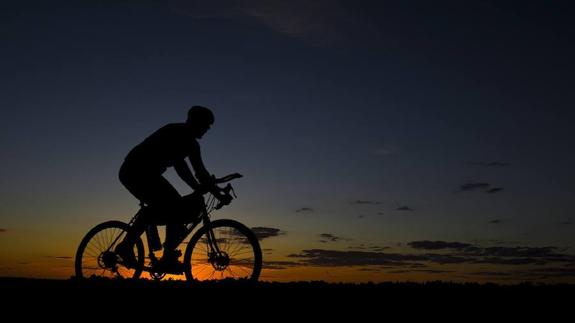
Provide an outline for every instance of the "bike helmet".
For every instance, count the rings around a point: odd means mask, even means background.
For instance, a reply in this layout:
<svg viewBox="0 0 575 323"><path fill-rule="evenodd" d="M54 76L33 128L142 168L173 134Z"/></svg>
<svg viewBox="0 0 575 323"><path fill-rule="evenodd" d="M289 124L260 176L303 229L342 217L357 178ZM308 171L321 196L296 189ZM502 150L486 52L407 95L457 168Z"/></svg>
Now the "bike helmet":
<svg viewBox="0 0 575 323"><path fill-rule="evenodd" d="M187 122L189 123L202 124L213 124L215 119L213 113L209 108L201 106L194 106L189 109L188 114Z"/></svg>

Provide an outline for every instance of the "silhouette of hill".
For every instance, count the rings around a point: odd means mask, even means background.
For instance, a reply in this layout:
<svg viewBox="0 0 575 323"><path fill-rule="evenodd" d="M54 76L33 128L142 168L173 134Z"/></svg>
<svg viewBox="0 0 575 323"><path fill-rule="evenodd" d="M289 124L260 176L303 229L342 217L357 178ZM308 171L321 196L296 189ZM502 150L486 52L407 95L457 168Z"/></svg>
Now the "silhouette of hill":
<svg viewBox="0 0 575 323"><path fill-rule="evenodd" d="M190 284L184 281L111 280L104 279L58 280L15 278L0 278L0 287L7 310L11 308L9 304L33 304L35 308L53 309L58 308L71 308L87 310L104 309L110 314L119 312L126 314L126 309L138 308L134 315L144 315L149 310L160 311L164 308L176 308L207 311L225 309L229 311L246 310L258 312L272 310L276 311L275 315L292 315L296 312L310 311L328 316L336 316L341 312L354 313L358 315L379 315L404 314L416 310L409 315L420 315L424 312L442 310L448 315L456 310L468 310L483 313L504 313L519 315L540 311L547 316L553 316L569 309L575 285L539 285L526 283L515 285L435 282L421 283L393 283L337 284L321 282L297 282L289 283L261 282L255 283L232 281L197 283Z"/></svg>

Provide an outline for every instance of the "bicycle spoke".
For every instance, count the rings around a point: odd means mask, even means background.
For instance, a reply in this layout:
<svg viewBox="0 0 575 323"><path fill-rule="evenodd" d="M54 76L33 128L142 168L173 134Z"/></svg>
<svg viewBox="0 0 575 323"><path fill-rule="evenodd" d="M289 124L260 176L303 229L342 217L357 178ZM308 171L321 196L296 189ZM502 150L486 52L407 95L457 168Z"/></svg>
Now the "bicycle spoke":
<svg viewBox="0 0 575 323"><path fill-rule="evenodd" d="M260 249L257 240L249 230L236 221L230 220L217 220L211 223L213 226L209 229L204 229L201 236L192 239L189 246L191 249L188 261L190 261L190 271L187 275L188 279L193 279L201 281L206 280L235 279L258 279L261 267L261 256L258 257Z"/></svg>
<svg viewBox="0 0 575 323"><path fill-rule="evenodd" d="M119 277L123 278L140 276L140 272L135 269L125 267L117 261L119 260L113 252L113 246L128 228L126 224L116 221L109 221L101 224L93 229L84 239L79 248L76 260L76 275L80 277L90 277L95 276L109 278ZM134 248L135 253L139 259L144 258L142 240L138 240Z"/></svg>

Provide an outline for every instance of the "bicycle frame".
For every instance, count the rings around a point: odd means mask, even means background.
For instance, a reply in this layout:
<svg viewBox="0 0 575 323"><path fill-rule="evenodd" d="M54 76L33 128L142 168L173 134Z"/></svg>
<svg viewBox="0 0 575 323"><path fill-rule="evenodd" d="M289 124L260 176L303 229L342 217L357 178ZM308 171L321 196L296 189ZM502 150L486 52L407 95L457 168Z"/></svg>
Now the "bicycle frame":
<svg viewBox="0 0 575 323"><path fill-rule="evenodd" d="M217 244L217 240L210 225L211 222L210 215L216 208L216 198L210 193L207 200L204 204L197 219L191 223L187 223L184 232L178 241L178 245L182 243L201 223L208 228L207 235L207 243L210 248L210 253L217 255L221 252ZM153 272L154 270L153 265L157 260L154 251L159 251L163 249L160 243L160 248L158 248L153 243L156 238L151 236L153 234L158 234L157 231L158 224L150 224L151 233L148 228L145 232L147 240L148 250L149 251L148 256L152 262L152 267L144 267L144 271ZM142 205L142 207L129 223L130 228L142 211L146 206ZM116 238L119 239L123 234Z"/></svg>

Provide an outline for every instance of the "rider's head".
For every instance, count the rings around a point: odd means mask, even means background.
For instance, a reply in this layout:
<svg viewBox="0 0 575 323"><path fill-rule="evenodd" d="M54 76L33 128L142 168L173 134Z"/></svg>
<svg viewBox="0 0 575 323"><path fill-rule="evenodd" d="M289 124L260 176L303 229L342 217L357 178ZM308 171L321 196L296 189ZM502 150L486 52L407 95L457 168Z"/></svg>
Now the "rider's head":
<svg viewBox="0 0 575 323"><path fill-rule="evenodd" d="M188 113L187 124L191 126L194 132L194 137L200 139L209 129L214 122L214 115L211 110L205 107L201 106L194 106L189 109Z"/></svg>

